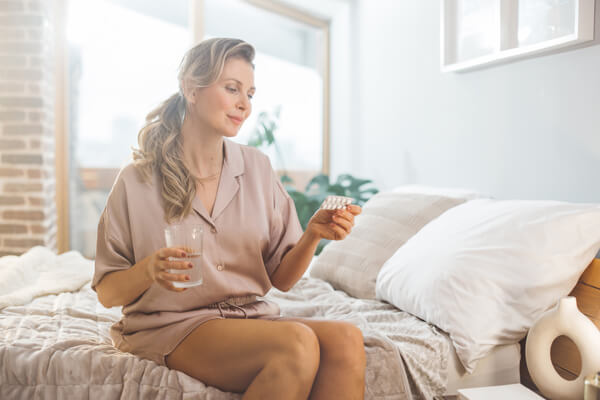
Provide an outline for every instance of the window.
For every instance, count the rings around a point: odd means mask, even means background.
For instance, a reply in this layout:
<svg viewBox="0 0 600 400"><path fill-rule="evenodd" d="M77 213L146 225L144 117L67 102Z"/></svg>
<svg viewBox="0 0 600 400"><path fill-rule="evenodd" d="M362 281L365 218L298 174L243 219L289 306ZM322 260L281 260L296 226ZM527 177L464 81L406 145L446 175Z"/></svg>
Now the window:
<svg viewBox="0 0 600 400"><path fill-rule="evenodd" d="M60 18L65 19L66 39L57 32L57 65L64 65L65 75L57 81L57 119L59 127L57 141L57 178L58 248L60 252L73 249L92 259L95 255L97 224L118 170L130 160L132 146L137 147L137 135L148 113L177 90L177 69L182 56L190 46L206 37L217 36L239 37L253 44L258 53L255 60L257 93L253 101L254 111L236 140L247 143L260 113L280 111L277 139L282 154L271 148L264 149L270 157L274 167L291 175L297 187L301 187L317 172L329 173L329 22L307 14L278 2L267 0L173 0L168 2L140 0L63 0L58 2Z"/></svg>
<svg viewBox="0 0 600 400"><path fill-rule="evenodd" d="M69 111L68 125L70 134L69 147L69 226L70 248L80 251L86 257L93 258L95 253L97 225L108 195L119 169L131 159L131 147L137 147L137 133L143 125L148 112L178 90L176 74L181 57L191 44L187 18L188 0L172 1L153 8L152 3L120 0L69 1L67 12L67 36L69 71L68 87Z"/></svg>
<svg viewBox="0 0 600 400"><path fill-rule="evenodd" d="M441 71L462 71L528 55L540 53L594 39L593 38L594 12L594 0L442 0L441 17Z"/></svg>

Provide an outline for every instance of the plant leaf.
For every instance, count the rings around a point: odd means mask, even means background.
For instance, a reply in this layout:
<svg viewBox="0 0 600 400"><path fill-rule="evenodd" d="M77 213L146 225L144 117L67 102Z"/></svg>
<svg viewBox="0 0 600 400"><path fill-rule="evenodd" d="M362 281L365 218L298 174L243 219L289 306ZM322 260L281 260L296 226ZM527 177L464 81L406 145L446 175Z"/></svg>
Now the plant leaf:
<svg viewBox="0 0 600 400"><path fill-rule="evenodd" d="M285 174L281 175L280 180L283 184L293 184L293 180L288 176L290 175Z"/></svg>
<svg viewBox="0 0 600 400"><path fill-rule="evenodd" d="M320 186L322 188L325 188L319 191L325 190L329 185L329 176L324 174L318 174L311 179L307 185L305 189L305 192L310 192L315 187L316 187L318 191Z"/></svg>

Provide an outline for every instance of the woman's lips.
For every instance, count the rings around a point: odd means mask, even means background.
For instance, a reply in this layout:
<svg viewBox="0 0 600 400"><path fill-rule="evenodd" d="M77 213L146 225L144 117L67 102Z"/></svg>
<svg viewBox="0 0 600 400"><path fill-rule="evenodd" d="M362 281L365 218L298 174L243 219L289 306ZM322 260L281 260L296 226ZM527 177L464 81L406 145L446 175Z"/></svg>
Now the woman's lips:
<svg viewBox="0 0 600 400"><path fill-rule="evenodd" d="M242 118L237 117L228 115L229 118L237 125L241 124L243 120Z"/></svg>

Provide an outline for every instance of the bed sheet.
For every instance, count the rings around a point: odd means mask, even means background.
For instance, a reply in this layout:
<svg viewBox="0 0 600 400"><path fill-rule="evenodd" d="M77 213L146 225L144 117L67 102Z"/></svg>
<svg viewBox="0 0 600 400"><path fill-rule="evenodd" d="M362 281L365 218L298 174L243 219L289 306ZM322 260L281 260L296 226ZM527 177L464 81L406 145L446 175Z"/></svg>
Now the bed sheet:
<svg viewBox="0 0 600 400"><path fill-rule="evenodd" d="M95 293L87 283L81 290L36 298L26 305L7 307L0 311L0 399L36 398L51 399L77 398L128 399L136 398L201 399L240 399L240 395L221 391L213 387L209 387L182 373L116 350L112 345L108 333L110 326L120 318L120 308L106 309L98 303ZM363 331L367 361L365 399L395 399L430 398L445 391L447 365L450 349L448 342L436 328L389 305L378 301L354 299L343 292L333 290L329 284L319 279L305 277L300 280L292 290L284 293L273 289L266 297L280 304L283 315L288 316L344 320L355 323Z"/></svg>

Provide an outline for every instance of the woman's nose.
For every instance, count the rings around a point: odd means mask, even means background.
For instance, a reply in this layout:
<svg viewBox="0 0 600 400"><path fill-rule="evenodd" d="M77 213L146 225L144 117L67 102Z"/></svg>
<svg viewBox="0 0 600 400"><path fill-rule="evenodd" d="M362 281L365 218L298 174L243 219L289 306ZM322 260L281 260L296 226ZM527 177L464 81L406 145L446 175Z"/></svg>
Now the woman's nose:
<svg viewBox="0 0 600 400"><path fill-rule="evenodd" d="M248 109L250 103L249 100L242 97L238 103L238 109L244 111Z"/></svg>

